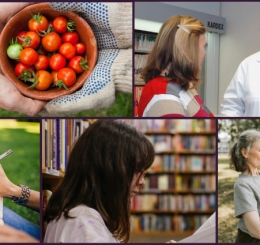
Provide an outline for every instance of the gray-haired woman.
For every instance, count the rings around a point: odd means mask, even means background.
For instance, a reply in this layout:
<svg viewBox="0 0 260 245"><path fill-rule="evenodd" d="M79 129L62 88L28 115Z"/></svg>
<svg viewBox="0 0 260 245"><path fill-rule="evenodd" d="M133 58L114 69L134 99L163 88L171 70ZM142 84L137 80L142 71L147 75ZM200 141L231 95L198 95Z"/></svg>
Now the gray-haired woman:
<svg viewBox="0 0 260 245"><path fill-rule="evenodd" d="M238 228L238 232L235 243L260 243L260 176L258 170L260 167L260 132L256 130L247 130L242 133L239 137L237 141L231 150L231 158L230 167L238 172L241 172L234 186L234 196L235 216L239 219L237 227Z"/></svg>

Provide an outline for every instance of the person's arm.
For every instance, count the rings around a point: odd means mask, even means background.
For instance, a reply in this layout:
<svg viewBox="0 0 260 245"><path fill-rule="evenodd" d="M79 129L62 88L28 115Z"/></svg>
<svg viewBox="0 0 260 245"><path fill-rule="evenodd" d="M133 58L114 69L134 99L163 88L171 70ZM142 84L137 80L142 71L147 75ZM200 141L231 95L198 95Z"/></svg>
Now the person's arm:
<svg viewBox="0 0 260 245"><path fill-rule="evenodd" d="M27 234L21 231L15 229L9 226L5 225L1 226L0 227L0 243L38 243L40 242Z"/></svg>
<svg viewBox="0 0 260 245"><path fill-rule="evenodd" d="M221 104L222 109L221 112L221 116L227 116L231 117L235 116L239 117L244 116L245 112L245 105L243 100L244 98L244 89L243 85L245 81L245 74L244 65L245 64L241 63L226 90L224 95L224 99L222 103Z"/></svg>
<svg viewBox="0 0 260 245"><path fill-rule="evenodd" d="M247 212L243 214L243 219L247 228L251 235L259 239L260 239L260 220L259 215L257 211L250 211L252 212Z"/></svg>
<svg viewBox="0 0 260 245"><path fill-rule="evenodd" d="M0 197L9 198L7 199L12 199L13 195L15 197L20 197L22 192L22 188L21 187L14 184L8 179L1 165L0 166ZM40 193L36 191L32 190L30 192L30 196L26 205L25 206L36 211L39 211L40 209Z"/></svg>

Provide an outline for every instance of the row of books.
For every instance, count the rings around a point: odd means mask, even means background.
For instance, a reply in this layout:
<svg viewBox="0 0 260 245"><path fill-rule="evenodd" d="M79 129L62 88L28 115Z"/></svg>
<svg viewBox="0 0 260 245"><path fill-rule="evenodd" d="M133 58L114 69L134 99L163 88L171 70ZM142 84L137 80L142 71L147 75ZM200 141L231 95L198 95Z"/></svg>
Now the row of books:
<svg viewBox="0 0 260 245"><path fill-rule="evenodd" d="M59 171L65 172L69 154L75 142L89 124L88 121L84 121L80 119L43 119L42 122L42 169L44 169L46 173L57 175L59 175Z"/></svg>
<svg viewBox="0 0 260 245"><path fill-rule="evenodd" d="M179 231L193 231L198 229L209 217L209 215L177 215L179 216L167 215L145 214L141 215L133 215L131 216L132 232L136 232L145 231L147 232L152 231L170 231L174 232Z"/></svg>
<svg viewBox="0 0 260 245"><path fill-rule="evenodd" d="M155 192L175 189L178 191L202 191L200 190L209 191L215 191L216 185L216 178L215 174L198 175L194 174L190 175L177 175L176 177L172 174L152 174L150 175L146 175L145 178L145 183L146 183L143 189L144 193L146 191L155 191Z"/></svg>
<svg viewBox="0 0 260 245"><path fill-rule="evenodd" d="M138 107L142 92L144 88L144 86L135 86L134 89L134 117L139 117L138 112ZM145 121L143 120L137 120L140 121ZM128 121L130 121L129 119Z"/></svg>
<svg viewBox="0 0 260 245"><path fill-rule="evenodd" d="M130 120L129 118L129 122L133 125L140 131L144 133L149 132L164 132L166 131L174 133L185 132L215 132L216 130L216 121L213 119L157 119L135 120Z"/></svg>
<svg viewBox="0 0 260 245"><path fill-rule="evenodd" d="M135 54L135 63L134 74L134 78L135 84L143 84L144 86L144 81L141 77L142 68L146 65L148 55L143 55Z"/></svg>
<svg viewBox="0 0 260 245"><path fill-rule="evenodd" d="M187 150L196 152L211 151L215 151L215 135L174 135L176 136L168 135L147 135L147 137L153 145L156 153L158 153L176 150L177 151Z"/></svg>
<svg viewBox="0 0 260 245"><path fill-rule="evenodd" d="M150 51L155 43L156 35L152 35L140 33L135 33L135 50L143 50Z"/></svg>
<svg viewBox="0 0 260 245"><path fill-rule="evenodd" d="M196 194L181 195L165 194L161 195L151 194L142 194L134 197L131 203L131 211L148 211L152 212L156 210L165 211L179 211L184 212L201 210L202 211L210 210L216 208L216 195L214 194L205 195L205 194L200 195Z"/></svg>
<svg viewBox="0 0 260 245"><path fill-rule="evenodd" d="M176 178L176 189L177 191L190 190L194 191L194 192L203 190L206 191L215 191L216 189L216 175L214 174L211 174L207 175L177 175Z"/></svg>
<svg viewBox="0 0 260 245"><path fill-rule="evenodd" d="M216 169L215 158L215 156L209 155L201 155L203 156L195 155L178 155L168 154L164 154L162 155L156 155L153 163L151 167L149 168L149 172L173 171L211 171Z"/></svg>

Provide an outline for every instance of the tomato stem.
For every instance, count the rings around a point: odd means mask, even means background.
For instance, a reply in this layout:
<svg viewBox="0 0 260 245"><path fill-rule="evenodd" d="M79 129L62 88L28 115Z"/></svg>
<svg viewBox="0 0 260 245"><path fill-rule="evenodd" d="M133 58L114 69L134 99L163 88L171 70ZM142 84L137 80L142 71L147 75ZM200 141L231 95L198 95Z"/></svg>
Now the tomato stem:
<svg viewBox="0 0 260 245"><path fill-rule="evenodd" d="M60 88L59 89L62 87L63 87L67 90L69 90L62 80L57 80L57 81L52 87L56 86Z"/></svg>
<svg viewBox="0 0 260 245"><path fill-rule="evenodd" d="M67 28L68 32L73 32L75 30L75 26L76 26L75 22L71 20L70 19L67 23Z"/></svg>

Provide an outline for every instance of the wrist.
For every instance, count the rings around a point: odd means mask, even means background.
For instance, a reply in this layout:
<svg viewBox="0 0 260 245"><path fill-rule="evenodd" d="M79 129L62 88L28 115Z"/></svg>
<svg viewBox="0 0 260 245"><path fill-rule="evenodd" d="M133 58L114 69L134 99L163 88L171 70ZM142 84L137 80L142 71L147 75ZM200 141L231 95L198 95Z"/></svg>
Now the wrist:
<svg viewBox="0 0 260 245"><path fill-rule="evenodd" d="M22 191L22 187L21 187L17 185L12 184L12 186L10 186L10 187L7 194L4 196L5 198L12 199L13 196L19 197L20 196Z"/></svg>

